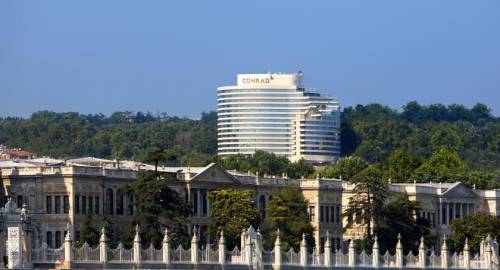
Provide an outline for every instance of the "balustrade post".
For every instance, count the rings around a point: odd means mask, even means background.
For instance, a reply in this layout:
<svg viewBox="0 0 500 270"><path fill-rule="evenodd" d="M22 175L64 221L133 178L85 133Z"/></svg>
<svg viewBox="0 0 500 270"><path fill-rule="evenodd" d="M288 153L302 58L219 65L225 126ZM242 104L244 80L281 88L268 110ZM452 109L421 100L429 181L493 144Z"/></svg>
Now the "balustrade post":
<svg viewBox="0 0 500 270"><path fill-rule="evenodd" d="M139 264L141 263L141 241L139 233L139 226L137 223L135 230L135 236L133 242L133 259L134 263Z"/></svg>
<svg viewBox="0 0 500 270"><path fill-rule="evenodd" d="M254 252L253 247L254 247L253 244L250 234L244 234L246 235L245 246L245 261L247 265L252 265L253 253ZM243 255L243 252L242 253Z"/></svg>
<svg viewBox="0 0 500 270"><path fill-rule="evenodd" d="M374 243L372 247L372 264L373 268L378 269L379 267L379 251L378 238L375 234L374 239Z"/></svg>
<svg viewBox="0 0 500 270"><path fill-rule="evenodd" d="M73 259L73 252L72 243L71 232L72 231L68 230L66 236L64 240L64 263L66 268L71 268L71 264Z"/></svg>
<svg viewBox="0 0 500 270"><path fill-rule="evenodd" d="M324 250L324 265L327 267L331 267L332 265L331 253L332 254L331 248L331 244L329 231L327 231L326 234L326 238Z"/></svg>
<svg viewBox="0 0 500 270"><path fill-rule="evenodd" d="M355 267L355 256L354 239L351 239L349 244L348 251L348 262L350 267L353 268Z"/></svg>
<svg viewBox="0 0 500 270"><path fill-rule="evenodd" d="M302 239L300 247L300 261L302 266L307 266L307 260L308 256L307 245L305 237L305 233L302 234Z"/></svg>
<svg viewBox="0 0 500 270"><path fill-rule="evenodd" d="M488 235L487 240L485 246L485 252L484 256L485 260L485 265L486 269L493 269L492 266L492 251L491 240L490 235Z"/></svg>
<svg viewBox="0 0 500 270"><path fill-rule="evenodd" d="M245 251L246 245L246 231L247 230L243 229L240 238L240 254L241 260L242 262L246 262L246 249Z"/></svg>
<svg viewBox="0 0 500 270"><path fill-rule="evenodd" d="M398 268L402 268L403 266L403 250L401 242L401 234L398 234L398 239L396 247L396 265Z"/></svg>
<svg viewBox="0 0 500 270"><path fill-rule="evenodd" d="M218 244L219 262L219 264L224 265L226 262L225 242L223 231L221 229L220 238Z"/></svg>
<svg viewBox="0 0 500 270"><path fill-rule="evenodd" d="M423 235L420 240L418 255L419 257L419 266L423 269L425 269L426 265L426 252L424 239Z"/></svg>
<svg viewBox="0 0 500 270"><path fill-rule="evenodd" d="M448 251L446 240L446 235L444 235L443 239L443 243L441 249L441 268L444 269L448 269L449 262L447 261L449 260Z"/></svg>
<svg viewBox="0 0 500 270"><path fill-rule="evenodd" d="M103 227L101 230L100 243L99 247L100 261L102 264L106 264L108 260L107 255L107 240L105 228Z"/></svg>
<svg viewBox="0 0 500 270"><path fill-rule="evenodd" d="M466 237L463 252L464 264L464 268L466 269L470 269L470 249L468 244L468 240Z"/></svg>
<svg viewBox="0 0 500 270"><path fill-rule="evenodd" d="M273 266L278 269L281 267L282 263L282 246L280 238L280 232L278 228L277 233L277 234L274 246L274 262Z"/></svg>
<svg viewBox="0 0 500 270"><path fill-rule="evenodd" d="M194 227L193 234L191 242L191 262L196 265L199 263L198 248L198 240L197 231L196 227Z"/></svg>
<svg viewBox="0 0 500 270"><path fill-rule="evenodd" d="M167 265L170 264L170 257L171 259L170 252L170 248L168 234L168 230L169 229L165 228L163 241L162 242L162 247L163 263Z"/></svg>

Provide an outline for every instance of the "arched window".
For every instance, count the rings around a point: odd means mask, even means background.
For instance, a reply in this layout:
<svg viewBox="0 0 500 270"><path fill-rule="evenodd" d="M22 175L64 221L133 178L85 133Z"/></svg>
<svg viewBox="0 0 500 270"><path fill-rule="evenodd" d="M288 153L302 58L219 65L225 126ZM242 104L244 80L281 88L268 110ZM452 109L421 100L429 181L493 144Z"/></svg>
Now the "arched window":
<svg viewBox="0 0 500 270"><path fill-rule="evenodd" d="M120 189L117 190L116 199L116 214L119 215L123 215L124 213L124 197Z"/></svg>
<svg viewBox="0 0 500 270"><path fill-rule="evenodd" d="M106 191L105 210L106 211L105 213L109 215L112 215L113 213L113 205L114 201L113 196L113 190L110 188L109 187Z"/></svg>
<svg viewBox="0 0 500 270"><path fill-rule="evenodd" d="M266 200L265 195L261 195L259 198L259 208L261 213L261 217L264 218L265 218L265 216Z"/></svg>
<svg viewBox="0 0 500 270"><path fill-rule="evenodd" d="M53 248L53 236L51 231L47 231L46 234L46 242L48 247Z"/></svg>
<svg viewBox="0 0 500 270"><path fill-rule="evenodd" d="M60 247L62 243L61 242L61 233L60 231L56 231L55 234L55 247L53 248L58 248Z"/></svg>

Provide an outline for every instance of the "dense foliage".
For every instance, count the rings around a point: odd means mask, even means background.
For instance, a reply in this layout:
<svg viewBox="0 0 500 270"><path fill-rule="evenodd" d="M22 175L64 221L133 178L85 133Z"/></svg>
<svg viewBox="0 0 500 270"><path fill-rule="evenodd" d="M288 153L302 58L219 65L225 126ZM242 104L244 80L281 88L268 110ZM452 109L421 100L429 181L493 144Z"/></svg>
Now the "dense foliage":
<svg viewBox="0 0 500 270"><path fill-rule="evenodd" d="M478 213L471 214L466 216L462 219L454 219L451 223L451 228L453 233L447 242L451 250L461 252L463 249L466 238L468 240L469 248L472 253L477 253L479 250L480 242L489 235L493 239L500 239L500 219L487 213L478 212Z"/></svg>
<svg viewBox="0 0 500 270"><path fill-rule="evenodd" d="M189 215L191 211L191 205L187 203L180 197L178 193L167 186L169 180L172 180L175 176L169 174L161 175L158 180L156 173L152 171L146 171L140 173L138 177L134 182L123 187L124 192L129 198L133 198L133 202L130 206L134 207L132 224L128 227L128 231L122 235L121 240L126 243L131 243L135 232L135 225L139 225L141 238L144 245L153 244L156 246L160 245L164 235L164 229L168 227L169 233L169 238L175 247L178 244L188 245L190 237L186 229L189 225Z"/></svg>
<svg viewBox="0 0 500 270"><path fill-rule="evenodd" d="M498 186L500 179L500 119L494 116L489 108L482 104L477 104L470 109L458 104L449 105L435 104L424 106L414 101L404 105L401 112L379 104L360 105L345 108L341 117L341 144L342 156L352 156L362 158L368 164L357 164L363 167L376 163L384 165L384 176L395 181L413 181L417 168L439 150L444 149L457 154L465 167L452 178L482 187ZM109 158L143 160L147 149L154 147L161 149L170 149L176 153L178 159L167 164L201 166L218 159L214 157L217 145L216 132L216 112L202 113L200 120L172 117L165 114L154 115L140 112L117 112L109 116L99 114L89 115L41 111L35 113L28 119L12 117L0 118L0 144L5 144L10 147L18 147L44 155L63 158L82 156L93 156ZM285 173L292 177L310 176L314 174L309 166L303 162L289 163L283 159L260 153L252 160L238 156L226 162L221 162L225 168L257 172L261 174L280 175ZM335 170L325 170L324 175L340 175L344 178L352 177L352 173L343 169ZM419 172L416 180L425 181L427 171L423 167Z"/></svg>
<svg viewBox="0 0 500 270"><path fill-rule="evenodd" d="M155 116L149 113L115 112L110 117L101 114L91 115L85 115L71 112L63 113L41 111L32 114L31 118L25 119L13 117L0 118L0 144L4 144L10 147L19 147L36 153L40 156L46 155L58 158L66 158L86 156L94 156L103 158L130 159L142 161L147 150L153 147L164 149L173 149L179 157L177 163L205 163L216 151L216 112L202 113L201 120L194 120L186 118L172 117L163 114Z"/></svg>
<svg viewBox="0 0 500 270"><path fill-rule="evenodd" d="M251 226L258 228L260 221L260 214L256 207L255 202L253 199L253 191L249 190L245 190L241 191L233 189L222 189L209 192L209 200L211 204L210 217L211 222L208 228L208 231L211 239L218 239L222 230L223 232L227 247L231 250L234 246L239 245L240 235L243 229L247 229Z"/></svg>
<svg viewBox="0 0 500 270"><path fill-rule="evenodd" d="M265 243L268 248L272 248L276 237L277 232L279 229L283 250L287 250L290 248L294 248L297 252L299 249L303 234L305 234L308 245L311 248L314 244L313 232L314 228L309 221L308 204L303 195L296 187L290 187L279 190L272 198L269 202L266 212L265 220L269 226L269 232L272 237L265 237Z"/></svg>
<svg viewBox="0 0 500 270"><path fill-rule="evenodd" d="M313 174L314 170L313 166L302 159L295 162L290 162L286 157L279 157L272 153L258 150L252 155L248 156L241 154L232 155L228 157L218 160L221 166L229 170L236 170L241 172L245 172L249 171L255 174L258 174L262 176L267 175L276 175L281 176L286 175L291 178L298 178L310 176Z"/></svg>

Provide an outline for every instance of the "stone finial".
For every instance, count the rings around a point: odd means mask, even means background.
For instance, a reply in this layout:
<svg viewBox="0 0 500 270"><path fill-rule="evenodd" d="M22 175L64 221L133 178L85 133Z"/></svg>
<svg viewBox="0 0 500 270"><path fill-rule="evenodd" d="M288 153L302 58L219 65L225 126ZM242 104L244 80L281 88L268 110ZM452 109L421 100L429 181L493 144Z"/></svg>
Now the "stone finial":
<svg viewBox="0 0 500 270"><path fill-rule="evenodd" d="M467 252L468 252L470 248L469 249L468 238L465 239L464 249L463 250Z"/></svg>
<svg viewBox="0 0 500 270"><path fill-rule="evenodd" d="M225 243L224 232L225 231L221 230L220 235L219 243Z"/></svg>
<svg viewBox="0 0 500 270"><path fill-rule="evenodd" d="M377 249L379 248L378 243L378 238L376 234L374 237L374 242L372 248L373 249Z"/></svg>
<svg viewBox="0 0 500 270"><path fill-rule="evenodd" d="M425 249L424 237L422 235L420 239L419 249L423 249L421 250Z"/></svg>
<svg viewBox="0 0 500 270"><path fill-rule="evenodd" d="M443 237L443 244L441 249L443 250L447 250L448 249L447 246L446 240L447 241L446 233Z"/></svg>
<svg viewBox="0 0 500 270"><path fill-rule="evenodd" d="M136 223L135 229L135 233L134 242L140 242L139 227L138 223L137 225Z"/></svg>
<svg viewBox="0 0 500 270"><path fill-rule="evenodd" d="M302 234L301 246L307 247L305 246L307 246L306 237L305 233Z"/></svg>
<svg viewBox="0 0 500 270"><path fill-rule="evenodd" d="M278 227L276 234L275 246L279 246L277 245L281 246L280 231Z"/></svg>
<svg viewBox="0 0 500 270"><path fill-rule="evenodd" d="M169 238L168 233L168 228L165 228L164 233L163 243L168 243L169 239L168 236Z"/></svg>
<svg viewBox="0 0 500 270"><path fill-rule="evenodd" d="M106 242L107 238L106 235L106 231L105 227L103 227L101 228L101 232L100 241L102 242Z"/></svg>

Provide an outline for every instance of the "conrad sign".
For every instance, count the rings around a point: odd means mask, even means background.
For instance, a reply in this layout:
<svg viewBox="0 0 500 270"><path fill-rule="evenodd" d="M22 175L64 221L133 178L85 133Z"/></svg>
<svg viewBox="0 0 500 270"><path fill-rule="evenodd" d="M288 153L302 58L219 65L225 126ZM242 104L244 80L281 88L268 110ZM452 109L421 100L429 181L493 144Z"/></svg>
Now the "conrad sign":
<svg viewBox="0 0 500 270"><path fill-rule="evenodd" d="M252 77L248 77L246 78L242 78L241 82L243 83L241 84L269 84L271 82L271 78L266 78Z"/></svg>

